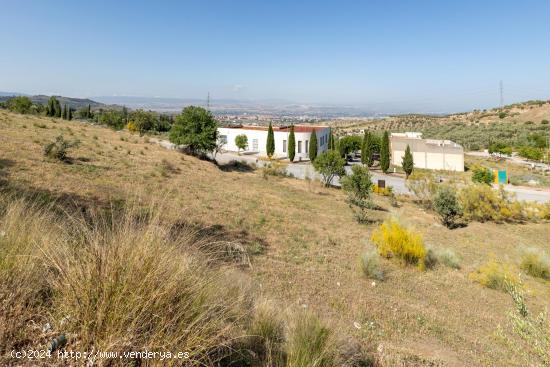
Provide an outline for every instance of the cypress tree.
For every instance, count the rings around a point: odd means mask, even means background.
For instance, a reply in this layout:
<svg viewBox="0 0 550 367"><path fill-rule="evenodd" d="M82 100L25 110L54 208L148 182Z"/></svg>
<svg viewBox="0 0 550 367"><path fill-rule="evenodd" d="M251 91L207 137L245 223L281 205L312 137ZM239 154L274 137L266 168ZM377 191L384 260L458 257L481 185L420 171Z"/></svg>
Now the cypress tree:
<svg viewBox="0 0 550 367"><path fill-rule="evenodd" d="M295 145L295 140L294 125L291 125L290 130L288 141L288 156L290 161L293 162L293 161L295 157L295 149L296 149Z"/></svg>
<svg viewBox="0 0 550 367"><path fill-rule="evenodd" d="M273 133L272 123L270 122L268 130L268 134L267 138L266 149L267 154L270 159L273 155L275 150L274 131Z"/></svg>
<svg viewBox="0 0 550 367"><path fill-rule="evenodd" d="M72 120L73 115L72 114L72 110L69 106L68 109L67 114L67 118L69 121Z"/></svg>
<svg viewBox="0 0 550 367"><path fill-rule="evenodd" d="M380 157L380 164L381 168L384 173L387 173L390 165L390 152L389 135L387 131L385 131L381 142Z"/></svg>
<svg viewBox="0 0 550 367"><path fill-rule="evenodd" d="M92 118L91 110L91 106L92 105L88 104L87 115L86 117L89 119Z"/></svg>
<svg viewBox="0 0 550 367"><path fill-rule="evenodd" d="M364 135L364 136L361 149L361 160L363 164L370 166L372 166L373 161L372 157L373 149L373 141L372 136L370 132L366 131Z"/></svg>
<svg viewBox="0 0 550 367"><path fill-rule="evenodd" d="M409 145L407 145L404 156L403 155L402 162L402 167L405 172L407 178L409 177L413 170L414 165L413 158Z"/></svg>
<svg viewBox="0 0 550 367"><path fill-rule="evenodd" d="M317 141L316 132L314 128L310 136L309 147L309 157L311 162L313 162L317 156Z"/></svg>
<svg viewBox="0 0 550 367"><path fill-rule="evenodd" d="M64 104L62 112L62 119L67 119L67 104Z"/></svg>
<svg viewBox="0 0 550 367"><path fill-rule="evenodd" d="M331 127L330 129L329 135L328 148L330 150L335 150L335 143L333 133Z"/></svg>
<svg viewBox="0 0 550 367"><path fill-rule="evenodd" d="M54 96L54 116L60 118L62 115L62 111L61 106L59 100L57 100Z"/></svg>

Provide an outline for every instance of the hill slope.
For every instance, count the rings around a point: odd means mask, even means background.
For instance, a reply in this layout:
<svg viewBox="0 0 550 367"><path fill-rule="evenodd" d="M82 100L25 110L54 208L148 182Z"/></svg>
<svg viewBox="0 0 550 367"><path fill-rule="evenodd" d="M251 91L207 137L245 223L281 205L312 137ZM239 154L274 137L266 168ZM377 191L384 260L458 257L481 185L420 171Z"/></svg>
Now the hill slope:
<svg viewBox="0 0 550 367"><path fill-rule="evenodd" d="M320 315L342 333L390 359L401 360L386 365L415 361L416 365L460 366L467 365L526 365L526 361L496 341L494 337L497 325L506 323L506 315L513 303L505 293L485 288L469 280L469 274L492 255L515 264L518 245L535 246L549 251L550 226L546 224L504 225L477 223L451 231L441 226L433 215L406 201L398 208L391 207L385 198L376 198L385 211L372 212L372 220L380 220L390 215L398 216L418 230L434 249L452 248L461 258L461 268L456 270L443 267L424 272L412 267L405 267L393 260L380 259L388 277L384 282L373 282L362 275L357 265L358 257L367 249L372 248L369 239L376 224L362 225L356 223L342 192L320 187L317 183L263 175L259 171L239 170L231 166L221 169L211 163L162 148L143 137L124 131L116 132L102 127L55 119L17 115L0 110L0 181L6 191L31 193L45 199L57 198L87 205L101 205L137 197L165 202L167 209L165 213L175 220L227 236L246 245L252 255L252 267L246 270L262 293L275 300L281 310L306 308ZM82 142L71 154L72 164L50 161L43 156L43 147L59 135ZM529 290L529 305L534 311L550 303L550 286L526 276L524 281Z"/></svg>

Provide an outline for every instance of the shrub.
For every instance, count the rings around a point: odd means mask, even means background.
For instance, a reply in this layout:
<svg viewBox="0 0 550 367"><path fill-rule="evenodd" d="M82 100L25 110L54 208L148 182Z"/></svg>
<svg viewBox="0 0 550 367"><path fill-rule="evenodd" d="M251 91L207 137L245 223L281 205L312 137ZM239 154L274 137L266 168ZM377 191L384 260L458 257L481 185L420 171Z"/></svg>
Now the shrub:
<svg viewBox="0 0 550 367"><path fill-rule="evenodd" d="M457 196L454 189L448 186L442 186L437 192L433 200L434 209L439 216L443 224L448 228L455 228L458 224L457 222L462 215L462 210L459 203Z"/></svg>
<svg viewBox="0 0 550 367"><path fill-rule="evenodd" d="M519 282L517 277L512 270L512 266L501 262L491 257L487 262L478 268L478 270L470 274L470 278L475 281L486 287L493 289L505 291L507 288L507 284L518 284Z"/></svg>
<svg viewBox="0 0 550 367"><path fill-rule="evenodd" d="M403 226L396 219L389 219L380 225L373 233L371 239L378 249L380 255L386 257L396 257L402 260L407 264L417 265L422 269L426 268L424 262L427 252L420 234Z"/></svg>
<svg viewBox="0 0 550 367"><path fill-rule="evenodd" d="M504 119L507 115L506 112L500 112L498 116L500 119Z"/></svg>
<svg viewBox="0 0 550 367"><path fill-rule="evenodd" d="M341 181L342 189L346 192L349 205L354 208L356 220L360 223L367 222L367 209L372 207L370 195L372 188L371 176L367 167L360 165L353 165L351 175L344 176Z"/></svg>
<svg viewBox="0 0 550 367"><path fill-rule="evenodd" d="M31 112L33 106L32 102L29 97L23 96L18 96L16 97L10 98L10 99L6 101L6 106L9 110L22 114L27 114Z"/></svg>
<svg viewBox="0 0 550 367"><path fill-rule="evenodd" d="M384 275L379 262L379 256L376 250L372 250L364 253L360 258L360 267L363 274L369 278L379 280L384 280Z"/></svg>
<svg viewBox="0 0 550 367"><path fill-rule="evenodd" d="M67 141L61 135L55 138L57 139L53 142L49 143L44 146L44 155L50 158L55 159L62 161L66 161L69 159L67 154L70 149L79 145L79 141Z"/></svg>
<svg viewBox="0 0 550 367"><path fill-rule="evenodd" d="M546 366L550 365L550 318L546 310L537 315L532 315L529 311L525 302L524 295L519 286L514 284L509 284L506 289L514 301L515 309L508 314L508 326L506 329L498 325L497 334L509 349L523 358L526 365L533 365Z"/></svg>
<svg viewBox="0 0 550 367"><path fill-rule="evenodd" d="M549 121L545 119L543 119L542 121L541 119L541 124L546 125L550 124L549 123Z"/></svg>
<svg viewBox="0 0 550 367"><path fill-rule="evenodd" d="M525 211L525 207L531 205L512 200L507 192L502 189L496 192L492 187L481 184L467 185L460 191L459 196L460 205L463 211L464 220L483 222L489 221L500 222L504 221L513 222L521 222L527 219Z"/></svg>
<svg viewBox="0 0 550 367"><path fill-rule="evenodd" d="M460 261L458 257L453 250L449 249L443 249L439 251L438 250L437 255L438 261L446 266L451 268L458 269L460 268Z"/></svg>
<svg viewBox="0 0 550 367"><path fill-rule="evenodd" d="M494 180L494 176L492 170L482 167L473 167L472 181L476 183L483 183L488 185L492 184Z"/></svg>
<svg viewBox="0 0 550 367"><path fill-rule="evenodd" d="M336 346L331 331L319 321L319 319L309 312L300 312L295 318L289 333L287 347L287 357L286 366L289 367L331 367L335 365L335 360L337 355Z"/></svg>
<svg viewBox="0 0 550 367"><path fill-rule="evenodd" d="M272 162L265 164L262 168L262 177L267 180L268 176L282 177L290 177L290 175L286 170L286 165L280 162L276 161L272 161Z"/></svg>
<svg viewBox="0 0 550 367"><path fill-rule="evenodd" d="M527 248L522 250L520 268L530 275L534 277L545 279L550 279L550 258L547 254L540 250L535 248Z"/></svg>
<svg viewBox="0 0 550 367"><path fill-rule="evenodd" d="M521 156L528 159L535 160L541 160L543 156L543 150L541 149L529 146L524 146L520 147L518 152L520 156Z"/></svg>
<svg viewBox="0 0 550 367"><path fill-rule="evenodd" d="M427 209L431 209L433 205L432 199L437 190L437 184L434 178L431 174L427 173L422 173L414 172L409 178L406 182L406 186L415 196L418 203L422 206Z"/></svg>
<svg viewBox="0 0 550 367"><path fill-rule="evenodd" d="M329 150L324 152L318 156L313 163L315 170L321 174L324 185L328 187L332 184L333 179L337 176L344 177L346 173L344 168L346 161L342 158L341 158L339 153L333 150Z"/></svg>

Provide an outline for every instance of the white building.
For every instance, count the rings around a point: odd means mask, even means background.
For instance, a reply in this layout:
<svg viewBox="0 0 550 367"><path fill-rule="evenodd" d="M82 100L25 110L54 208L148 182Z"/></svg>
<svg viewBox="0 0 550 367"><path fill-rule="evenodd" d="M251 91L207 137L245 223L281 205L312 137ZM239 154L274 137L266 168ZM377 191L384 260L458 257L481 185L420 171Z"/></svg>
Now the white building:
<svg viewBox="0 0 550 367"><path fill-rule="evenodd" d="M234 140L239 135L246 135L248 140L248 146L245 150L245 154L252 154L267 155L266 148L268 131L268 127L260 126L240 126L232 127L218 127L219 140L224 143L222 148L228 151L239 151ZM294 161L309 160L309 143L311 139L311 133L315 130L317 138L317 150L318 154L328 150L328 143L330 131L330 127L321 126L299 125L295 125L294 128L296 147ZM284 158L288 157L288 139L290 132L290 126L283 126L279 127L273 126L275 146L274 158Z"/></svg>
<svg viewBox="0 0 550 367"><path fill-rule="evenodd" d="M415 168L431 169L436 170L464 171L464 151L462 146L449 140L422 139L422 133L416 132L407 132L405 133L392 133L390 138L391 152L391 162L393 165L400 166L406 149L407 144L410 147L413 158Z"/></svg>

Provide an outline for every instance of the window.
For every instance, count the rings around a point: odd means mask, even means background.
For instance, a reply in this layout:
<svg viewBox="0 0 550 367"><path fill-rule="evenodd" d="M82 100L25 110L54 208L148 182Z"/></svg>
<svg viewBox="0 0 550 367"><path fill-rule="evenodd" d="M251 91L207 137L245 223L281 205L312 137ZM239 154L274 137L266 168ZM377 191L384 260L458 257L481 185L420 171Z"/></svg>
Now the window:
<svg viewBox="0 0 550 367"><path fill-rule="evenodd" d="M283 153L286 153L287 149L287 141L285 140L283 140Z"/></svg>
<svg viewBox="0 0 550 367"><path fill-rule="evenodd" d="M307 139L305 142L305 153L308 153L308 148L309 142Z"/></svg>
<svg viewBox="0 0 550 367"><path fill-rule="evenodd" d="M220 135L219 138L219 142L224 145L227 144L227 135Z"/></svg>
<svg viewBox="0 0 550 367"><path fill-rule="evenodd" d="M298 153L301 153L302 151L302 141L298 141Z"/></svg>
<svg viewBox="0 0 550 367"><path fill-rule="evenodd" d="M258 139L252 139L252 151L254 152L258 152Z"/></svg>

